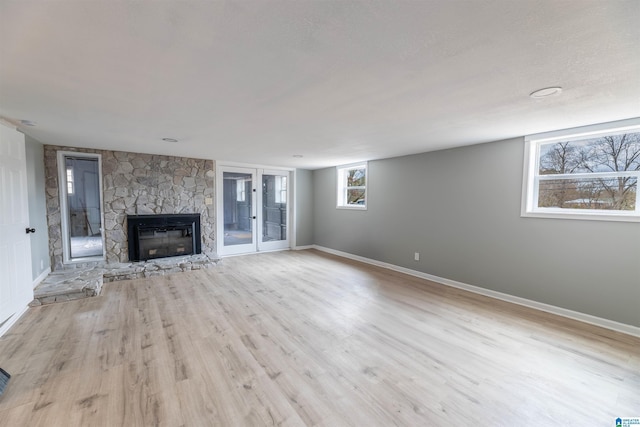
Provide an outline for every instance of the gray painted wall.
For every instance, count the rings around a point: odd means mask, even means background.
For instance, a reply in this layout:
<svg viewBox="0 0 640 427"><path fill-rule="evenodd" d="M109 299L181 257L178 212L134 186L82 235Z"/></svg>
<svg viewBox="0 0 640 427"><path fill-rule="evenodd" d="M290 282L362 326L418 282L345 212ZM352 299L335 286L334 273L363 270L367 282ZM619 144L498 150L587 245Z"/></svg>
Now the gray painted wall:
<svg viewBox="0 0 640 427"><path fill-rule="evenodd" d="M336 210L336 168L313 171L315 244L473 285L640 327L640 261L640 223L522 218L520 213L524 143L523 138L369 162L368 211ZM420 252L421 261L413 261L414 252Z"/></svg>
<svg viewBox="0 0 640 427"><path fill-rule="evenodd" d="M295 191L296 197L295 209L296 225L296 246L305 246L314 244L313 233L313 223L314 219L313 210L313 175L312 171L297 168L296 173Z"/></svg>
<svg viewBox="0 0 640 427"><path fill-rule="evenodd" d="M48 233L46 213L45 181L44 174L44 153L43 144L32 138L25 135L27 170L28 199L30 227L35 228L37 232L30 235L32 272L32 280L35 280L44 271L50 267L50 263L48 249Z"/></svg>

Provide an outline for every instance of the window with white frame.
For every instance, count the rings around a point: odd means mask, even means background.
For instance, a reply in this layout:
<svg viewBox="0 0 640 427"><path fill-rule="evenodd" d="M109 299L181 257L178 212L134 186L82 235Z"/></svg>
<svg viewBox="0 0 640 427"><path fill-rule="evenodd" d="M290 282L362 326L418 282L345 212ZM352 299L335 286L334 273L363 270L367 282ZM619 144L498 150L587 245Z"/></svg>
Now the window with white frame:
<svg viewBox="0 0 640 427"><path fill-rule="evenodd" d="M366 209L367 203L367 163L343 166L337 168L337 208Z"/></svg>
<svg viewBox="0 0 640 427"><path fill-rule="evenodd" d="M526 138L526 154L522 214L526 216L607 220L640 221L640 202L638 188L640 176L640 118L618 122L531 136Z"/></svg>

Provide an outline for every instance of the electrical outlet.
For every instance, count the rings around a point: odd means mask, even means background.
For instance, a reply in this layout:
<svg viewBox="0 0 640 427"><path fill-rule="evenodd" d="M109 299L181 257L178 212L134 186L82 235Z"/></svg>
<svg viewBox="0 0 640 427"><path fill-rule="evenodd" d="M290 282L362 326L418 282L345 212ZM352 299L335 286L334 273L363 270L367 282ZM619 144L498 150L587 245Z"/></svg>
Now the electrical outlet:
<svg viewBox="0 0 640 427"><path fill-rule="evenodd" d="M40 262L40 271L43 271L44 269L44 260L41 259Z"/></svg>
<svg viewBox="0 0 640 427"><path fill-rule="evenodd" d="M420 259L420 254L419 252L415 252L414 255L414 259L415 261L419 261Z"/></svg>

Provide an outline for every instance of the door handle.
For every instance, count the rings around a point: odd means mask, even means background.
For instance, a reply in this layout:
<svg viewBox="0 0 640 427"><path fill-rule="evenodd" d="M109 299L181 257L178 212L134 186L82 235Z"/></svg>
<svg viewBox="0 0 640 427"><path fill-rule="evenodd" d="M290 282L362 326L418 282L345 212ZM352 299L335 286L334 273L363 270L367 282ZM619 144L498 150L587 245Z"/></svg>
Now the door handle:
<svg viewBox="0 0 640 427"><path fill-rule="evenodd" d="M35 228L31 228L27 227L26 230L26 234L33 233L35 233L36 229L35 231Z"/></svg>

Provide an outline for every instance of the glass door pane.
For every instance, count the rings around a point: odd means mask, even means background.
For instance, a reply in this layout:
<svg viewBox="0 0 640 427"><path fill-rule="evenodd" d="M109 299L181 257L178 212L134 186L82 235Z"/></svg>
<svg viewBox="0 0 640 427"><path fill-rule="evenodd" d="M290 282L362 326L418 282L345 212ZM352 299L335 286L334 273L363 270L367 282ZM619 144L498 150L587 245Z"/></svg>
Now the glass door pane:
<svg viewBox="0 0 640 427"><path fill-rule="evenodd" d="M289 184L289 173L286 171L265 171L262 171L261 179L262 183L261 202L260 235L259 250L270 250L287 248L289 246L288 241L288 208Z"/></svg>
<svg viewBox="0 0 640 427"><path fill-rule="evenodd" d="M253 173L229 172L225 171L223 174L224 246L237 246L254 245L254 233L253 222L254 218L253 207Z"/></svg>
<svg viewBox="0 0 640 427"><path fill-rule="evenodd" d="M287 222L287 177L275 175L263 175L262 214L262 241L266 242L282 240L286 240Z"/></svg>

